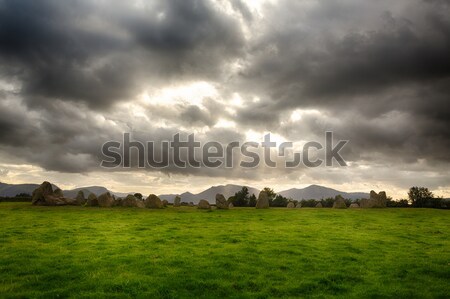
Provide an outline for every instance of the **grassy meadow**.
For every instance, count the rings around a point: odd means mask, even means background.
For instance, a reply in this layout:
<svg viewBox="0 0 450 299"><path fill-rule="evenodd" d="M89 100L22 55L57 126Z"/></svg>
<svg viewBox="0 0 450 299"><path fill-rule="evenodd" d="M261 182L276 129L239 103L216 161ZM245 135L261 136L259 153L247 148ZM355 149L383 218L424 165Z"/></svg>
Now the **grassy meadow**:
<svg viewBox="0 0 450 299"><path fill-rule="evenodd" d="M155 210L131 208L38 207L25 203L0 203L0 297L5 298L103 298L269 298L273 297L294 298L450 298L450 211L427 209L298 209L274 208L267 210L256 210L252 208L237 208L227 211L203 211L188 207Z"/></svg>

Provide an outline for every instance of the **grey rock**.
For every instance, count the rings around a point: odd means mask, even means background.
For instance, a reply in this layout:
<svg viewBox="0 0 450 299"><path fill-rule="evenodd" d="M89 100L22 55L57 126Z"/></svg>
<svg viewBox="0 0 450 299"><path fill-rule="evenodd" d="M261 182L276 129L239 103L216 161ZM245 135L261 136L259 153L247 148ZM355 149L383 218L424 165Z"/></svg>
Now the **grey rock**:
<svg viewBox="0 0 450 299"><path fill-rule="evenodd" d="M228 209L229 207L228 203L223 194L216 194L216 205L217 209Z"/></svg>
<svg viewBox="0 0 450 299"><path fill-rule="evenodd" d="M146 208L155 209L159 209L163 208L163 204L159 197L154 194L150 194L145 201L145 206Z"/></svg>
<svg viewBox="0 0 450 299"><path fill-rule="evenodd" d="M198 205L198 209L205 209L210 210L211 208L211 207L208 201L207 201L203 199L199 201Z"/></svg>
<svg viewBox="0 0 450 299"><path fill-rule="evenodd" d="M258 209L264 209L269 208L269 201L267 193L263 191L262 190L259 194L256 205L257 210Z"/></svg>

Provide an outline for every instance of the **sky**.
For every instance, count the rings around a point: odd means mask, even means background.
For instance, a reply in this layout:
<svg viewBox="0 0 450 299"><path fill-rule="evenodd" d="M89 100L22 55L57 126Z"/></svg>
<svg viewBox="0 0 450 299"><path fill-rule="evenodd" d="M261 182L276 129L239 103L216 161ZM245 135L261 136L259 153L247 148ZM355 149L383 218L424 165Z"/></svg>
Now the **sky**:
<svg viewBox="0 0 450 299"><path fill-rule="evenodd" d="M84 186L101 185L118 192L167 193L198 192L213 185L243 184L259 188L270 186L276 191L316 184L347 191L386 190L393 198L405 198L409 186L426 186L439 195L450 198L450 2L443 0L380 0L374 1L338 0L317 1L259 0L203 1L195 0L151 1L48 1L0 0L0 181L8 183L41 183L45 179L66 189ZM171 164L163 169L133 167L108 169L100 167L102 145L109 140L121 140L124 132L129 132L134 140L157 142L170 139L177 131L183 136L194 133L201 142L215 141L225 144L233 140L261 142L264 134L271 133L276 140L301 144L307 141L324 141L325 131L333 131L335 140L349 140L341 153L348 166L285 169L281 166L270 168L262 166L253 169L192 167L178 168Z"/></svg>

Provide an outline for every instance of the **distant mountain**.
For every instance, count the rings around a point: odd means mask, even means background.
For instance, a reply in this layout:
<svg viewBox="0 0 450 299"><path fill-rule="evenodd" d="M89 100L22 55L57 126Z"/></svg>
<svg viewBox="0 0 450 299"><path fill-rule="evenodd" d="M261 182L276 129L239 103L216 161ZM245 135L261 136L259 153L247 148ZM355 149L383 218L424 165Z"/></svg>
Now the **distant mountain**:
<svg viewBox="0 0 450 299"><path fill-rule="evenodd" d="M369 193L354 192L348 193L325 187L316 185L312 185L302 189L295 188L279 192L283 196L296 200L307 199L319 199L331 197L334 197L339 194L345 198L353 199L364 198L369 198ZM197 194L186 192L179 195L181 197L181 201L198 203L202 199L206 199L211 203L215 203L215 196L217 193L221 193L227 198L233 195L237 192L242 189L241 185L228 184L228 185L213 186ZM23 193L32 194L33 190L40 186L37 184L10 184L0 183L0 196L7 197L13 197L18 194ZM91 192L98 196L103 193L108 192L117 196L118 197L124 197L128 194L132 194L135 192L123 193L113 192L102 186L89 186L63 191L64 195L69 198L75 198L79 190L82 190L87 197ZM163 200L165 199L172 203L176 194L163 194L158 196ZM249 193L258 196L259 190L255 188L249 187ZM55 189L58 187L53 184L53 188Z"/></svg>
<svg viewBox="0 0 450 299"><path fill-rule="evenodd" d="M1 183L0 181L0 197L13 197L19 194L23 193L27 194L32 195L32 193L38 186L39 188L39 184L11 184ZM53 184L53 188L55 189L58 187L54 185Z"/></svg>
<svg viewBox="0 0 450 299"><path fill-rule="evenodd" d="M63 193L66 197L71 198L75 198L80 190L84 193L85 197L86 197L91 193L96 194L94 195L98 196L104 193L108 192L113 195L117 197L125 197L129 194L134 194L135 192L124 193L116 192L111 191L104 187L100 186L91 186L89 187L82 187L70 190L64 190Z"/></svg>
<svg viewBox="0 0 450 299"><path fill-rule="evenodd" d="M79 191L83 191L83 192L86 198L90 193L94 193L97 197L98 196L104 193L108 192L112 193L109 190L104 187L98 186L91 186L89 187L83 187L70 190L64 190L63 193L65 197L71 198L75 198L77 195Z"/></svg>
<svg viewBox="0 0 450 299"><path fill-rule="evenodd" d="M228 184L224 185L214 186L209 188L197 194L193 194L189 192L184 192L186 193L179 194L182 202L191 202L198 203L201 199L205 199L211 203L215 203L215 197L217 193L221 193L227 198L233 195L237 192L241 190L243 186L239 185ZM165 199L172 203L174 198L178 194L163 194L158 196L163 200ZM257 197L260 190L250 187L248 187L250 195L254 193Z"/></svg>
<svg viewBox="0 0 450 299"><path fill-rule="evenodd" d="M32 194L33 191L41 185L37 184L8 184L0 182L0 197L13 197L21 193ZM64 196L70 198L75 198L78 192L78 191L82 190L86 197L91 193L93 193L98 196L99 195L106 192L109 192L119 197L124 197L129 193L123 193L113 192L109 190L104 187L98 186L91 186L89 187L84 187L78 188L71 190L63 190ZM52 185L54 190L59 187L55 186L57 185Z"/></svg>
<svg viewBox="0 0 450 299"><path fill-rule="evenodd" d="M279 192L282 196L296 200L309 199L319 199L331 197L335 197L336 195L340 195L345 198L352 199L365 198L369 198L369 193L355 192L348 193L325 187L316 185L312 185L305 188L301 189L294 188L287 190Z"/></svg>

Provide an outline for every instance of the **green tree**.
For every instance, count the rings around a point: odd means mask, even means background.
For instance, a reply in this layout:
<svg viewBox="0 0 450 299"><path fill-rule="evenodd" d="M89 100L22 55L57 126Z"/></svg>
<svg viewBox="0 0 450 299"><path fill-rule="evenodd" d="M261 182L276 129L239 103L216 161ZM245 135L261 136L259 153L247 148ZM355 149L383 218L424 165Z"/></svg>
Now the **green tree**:
<svg viewBox="0 0 450 299"><path fill-rule="evenodd" d="M282 196L282 195L279 194L275 196L275 198L271 201L269 201L270 206L275 207L286 207L288 203L288 199L287 198Z"/></svg>
<svg viewBox="0 0 450 299"><path fill-rule="evenodd" d="M304 200L301 202L301 206L304 207L315 207L318 203L319 202L314 199L307 199L309 200ZM323 203L322 204L323 206Z"/></svg>
<svg viewBox="0 0 450 299"><path fill-rule="evenodd" d="M327 207L331 208L332 207L334 202L334 198L328 197L330 198L323 199L319 202L321 202L323 207Z"/></svg>
<svg viewBox="0 0 450 299"><path fill-rule="evenodd" d="M402 208L409 207L409 203L408 200L404 199L402 199L398 201L393 200L392 197L387 197L386 207Z"/></svg>
<svg viewBox="0 0 450 299"><path fill-rule="evenodd" d="M31 197L31 195L27 193L18 193L20 194L16 194L15 197L20 197L24 198Z"/></svg>
<svg viewBox="0 0 450 299"><path fill-rule="evenodd" d="M251 207L255 207L257 202L257 198L256 198L255 194L252 194L249 198L248 206Z"/></svg>
<svg viewBox="0 0 450 299"><path fill-rule="evenodd" d="M234 198L234 202L232 202L234 206L239 207L243 207L248 206L249 202L249 197L250 199L248 188L244 186L241 190L235 193Z"/></svg>
<svg viewBox="0 0 450 299"><path fill-rule="evenodd" d="M429 206L432 201L434 196L432 192L428 190L428 188L415 186L410 188L408 194L409 200L411 203L413 207L425 207Z"/></svg>

